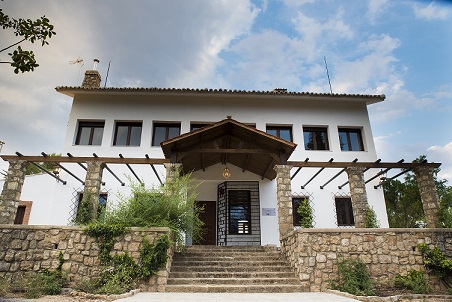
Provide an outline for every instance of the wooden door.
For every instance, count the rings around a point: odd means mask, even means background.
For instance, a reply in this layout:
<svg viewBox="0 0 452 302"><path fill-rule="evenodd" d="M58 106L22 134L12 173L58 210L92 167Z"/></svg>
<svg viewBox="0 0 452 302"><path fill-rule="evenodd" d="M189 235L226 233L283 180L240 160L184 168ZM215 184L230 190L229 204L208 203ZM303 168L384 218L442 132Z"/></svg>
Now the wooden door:
<svg viewBox="0 0 452 302"><path fill-rule="evenodd" d="M216 201L197 201L198 206L204 207L203 213L200 213L199 217L204 223L204 232L202 240L196 244L203 245L216 245Z"/></svg>

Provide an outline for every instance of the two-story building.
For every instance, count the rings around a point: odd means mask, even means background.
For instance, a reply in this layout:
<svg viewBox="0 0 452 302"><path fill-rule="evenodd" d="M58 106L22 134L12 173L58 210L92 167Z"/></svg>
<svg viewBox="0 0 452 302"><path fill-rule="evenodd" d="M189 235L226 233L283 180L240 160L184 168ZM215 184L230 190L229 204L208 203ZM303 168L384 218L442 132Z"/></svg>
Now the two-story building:
<svg viewBox="0 0 452 302"><path fill-rule="evenodd" d="M202 217L208 230L203 244L232 245L256 245L279 244L279 232L281 223L278 219L278 211L282 211L278 204L278 185L278 165L294 162L374 162L378 160L374 144L367 106L385 100L383 95L363 95L291 92L281 89L266 91L244 91L213 89L127 88L101 87L99 72L87 70L82 87L62 86L56 88L57 92L69 97L72 104L62 156L83 157L163 159L167 162L180 165L183 173L190 172L199 183L198 201L206 208ZM301 201L308 199L313 212L315 228L353 227L355 223L349 185L349 173L342 167L314 167L291 168L289 184L292 206L288 214L292 216L291 227L299 225L297 209ZM65 180L65 185L46 174L27 176L22 190L20 211L27 212L28 224L68 225L76 214L80 199L83 194L86 166L82 163L60 163L65 168L58 171L58 178ZM99 203L108 207L116 202L120 195L130 194L130 181L141 181L147 186L158 185L165 180L168 166L153 164L108 164L103 172ZM383 190L378 186L381 177L373 177L381 170L373 168L364 171L368 204L373 208L382 227L388 226Z"/></svg>

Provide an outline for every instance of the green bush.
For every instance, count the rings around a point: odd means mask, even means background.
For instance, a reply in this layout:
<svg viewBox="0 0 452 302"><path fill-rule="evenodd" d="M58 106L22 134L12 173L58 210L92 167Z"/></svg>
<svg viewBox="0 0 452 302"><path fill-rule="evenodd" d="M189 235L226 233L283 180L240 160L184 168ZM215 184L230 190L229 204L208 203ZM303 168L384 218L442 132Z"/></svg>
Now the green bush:
<svg viewBox="0 0 452 302"><path fill-rule="evenodd" d="M306 228L312 228L313 226L313 211L310 205L309 199L305 198L300 201L297 211L298 215L299 213L300 220L299 222L301 227Z"/></svg>
<svg viewBox="0 0 452 302"><path fill-rule="evenodd" d="M418 247L420 249L425 267L429 269L433 274L439 278L449 287L451 287L452 271L452 259L448 259L440 249L436 246L431 248L425 244L419 244Z"/></svg>
<svg viewBox="0 0 452 302"><path fill-rule="evenodd" d="M372 209L374 208L368 208L366 211L364 226L366 228L379 228L380 226L380 224L378 220L375 211Z"/></svg>
<svg viewBox="0 0 452 302"><path fill-rule="evenodd" d="M336 262L338 269L339 276L338 281L331 282L332 288L340 291L347 292L354 295L362 295L366 296L375 295L375 290L371 282L370 277L365 264L361 259L345 259L341 257Z"/></svg>
<svg viewBox="0 0 452 302"><path fill-rule="evenodd" d="M408 289L412 291L417 294L426 294L431 292L431 288L429 285L425 275L423 271L418 271L414 269L411 269L406 277L399 274L396 275L394 279L394 284L397 288Z"/></svg>
<svg viewBox="0 0 452 302"><path fill-rule="evenodd" d="M112 257L109 265L104 267L100 277L97 281L97 288L96 293L101 294L120 294L131 290L135 287L137 278L139 274L139 266L135 263L134 259L126 252L123 254L117 254Z"/></svg>

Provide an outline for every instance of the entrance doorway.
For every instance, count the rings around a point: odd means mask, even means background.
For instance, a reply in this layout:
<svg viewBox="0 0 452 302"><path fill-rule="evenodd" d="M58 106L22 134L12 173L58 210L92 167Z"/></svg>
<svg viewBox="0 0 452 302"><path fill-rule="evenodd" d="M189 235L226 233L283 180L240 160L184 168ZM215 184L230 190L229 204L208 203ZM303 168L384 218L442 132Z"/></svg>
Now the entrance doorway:
<svg viewBox="0 0 452 302"><path fill-rule="evenodd" d="M200 220L204 222L203 231L203 238L196 244L201 245L216 245L216 201L197 201L197 205L204 208L203 212L201 212L199 216Z"/></svg>

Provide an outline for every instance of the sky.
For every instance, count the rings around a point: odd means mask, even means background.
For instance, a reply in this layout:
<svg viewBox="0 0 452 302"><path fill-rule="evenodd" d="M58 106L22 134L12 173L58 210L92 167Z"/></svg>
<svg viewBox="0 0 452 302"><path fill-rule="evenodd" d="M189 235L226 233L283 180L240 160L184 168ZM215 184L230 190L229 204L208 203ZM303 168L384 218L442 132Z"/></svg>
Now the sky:
<svg viewBox="0 0 452 302"><path fill-rule="evenodd" d="M47 153L61 153L72 99L56 92L55 86L81 86L85 70L93 69L93 58L100 59L98 69L102 77L102 85L109 87L214 88L268 91L285 87L288 91L330 93L325 64L326 59L333 93L364 94L386 94L386 100L368 107L378 157L384 162L404 159L408 163L424 153L430 162L442 162L440 177L452 182L452 1L385 0L139 0L58 1L54 0L5 0L0 2L3 12L11 17L36 19L45 15L55 27L56 35L51 38L47 46L25 42L21 44L22 48L34 51L39 65L32 73L15 74L9 64L0 64L0 141L5 142L0 154L13 154L18 151L25 155L39 155L43 151ZM0 30L0 50L18 41L11 30ZM0 171L8 168L8 163L0 160ZM0 61L8 61L5 51L0 53ZM109 63L108 82L104 83Z"/></svg>

